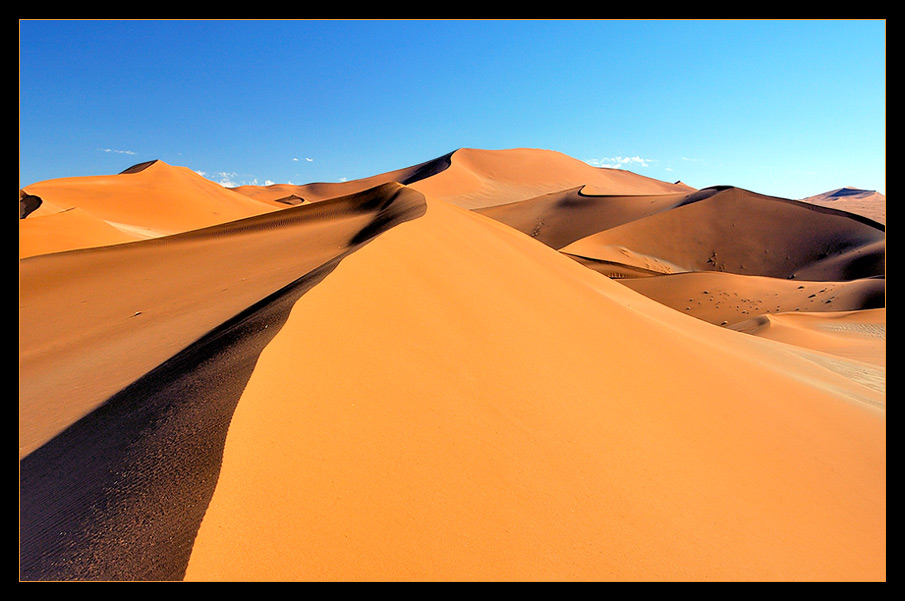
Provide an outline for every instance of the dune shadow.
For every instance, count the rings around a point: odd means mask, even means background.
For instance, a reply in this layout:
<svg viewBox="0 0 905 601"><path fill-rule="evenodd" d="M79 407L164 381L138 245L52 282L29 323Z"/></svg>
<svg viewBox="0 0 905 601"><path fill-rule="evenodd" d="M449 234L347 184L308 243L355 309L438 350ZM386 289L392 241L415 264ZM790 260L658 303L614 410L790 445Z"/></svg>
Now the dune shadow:
<svg viewBox="0 0 905 601"><path fill-rule="evenodd" d="M43 200L38 196L30 194L21 189L19 196L19 220L24 219L43 204Z"/></svg>
<svg viewBox="0 0 905 601"><path fill-rule="evenodd" d="M387 229L423 214L427 205L402 202L402 206L379 211L346 251L242 312L138 380L20 461L20 580L181 580L184 576L194 540L217 483L229 422L262 350L279 331L295 302L332 272L344 258Z"/></svg>

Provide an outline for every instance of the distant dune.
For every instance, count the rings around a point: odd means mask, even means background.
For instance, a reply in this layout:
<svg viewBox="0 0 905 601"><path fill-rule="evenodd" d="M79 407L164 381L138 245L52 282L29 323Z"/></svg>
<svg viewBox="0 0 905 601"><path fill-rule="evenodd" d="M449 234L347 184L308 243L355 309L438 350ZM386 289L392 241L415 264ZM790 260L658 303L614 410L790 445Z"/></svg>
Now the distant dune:
<svg viewBox="0 0 905 601"><path fill-rule="evenodd" d="M479 213L506 224L556 249L560 249L577 240L637 219L674 208L686 202L688 195L687 191L652 194L607 195L587 193L585 186L581 186L509 203L478 209Z"/></svg>
<svg viewBox="0 0 905 601"><path fill-rule="evenodd" d="M151 161L128 169L118 175L64 178L39 182L26 187L24 191L36 206L20 223L20 257L165 236L236 220L279 209L281 205L256 201L221 186L186 168L172 166L160 161ZM20 217L23 211L20 190ZM45 221L54 221L45 228ZM55 230L51 236L45 230ZM109 230L117 230L113 236Z"/></svg>
<svg viewBox="0 0 905 601"><path fill-rule="evenodd" d="M44 181L20 189L19 348L20 580L375 581L886 581L886 349L885 225L859 213L722 186L698 190L620 170L596 168L552 150L462 150L410 167L351 182L224 188L186 169L151 160L117 175Z"/></svg>
<svg viewBox="0 0 905 601"><path fill-rule="evenodd" d="M665 272L688 271L716 271L783 278L848 280L884 274L885 227L842 212L793 201L765 196L737 188L726 188L667 212L663 212L591 235L562 248L563 253L599 260L619 261L657 271L657 259Z"/></svg>
<svg viewBox="0 0 905 601"><path fill-rule="evenodd" d="M450 166L450 154L414 166L385 173L362 179L343 182L320 182L301 185L285 184L276 184L264 186L248 185L231 188L237 192L258 200L275 201L291 196L309 202L314 202L360 192L387 183L398 183L409 185L422 179L437 174Z"/></svg>
<svg viewBox="0 0 905 601"><path fill-rule="evenodd" d="M801 201L813 204L842 210L863 216L885 225L886 221L886 199L885 195L873 190L867 190L850 187L844 187L805 198Z"/></svg>
<svg viewBox="0 0 905 601"><path fill-rule="evenodd" d="M585 185L589 194L655 194L689 190L684 184L670 184L622 170L595 167L566 155L551 150L517 149L494 151L464 148L418 165L359 180L335 183L315 183L303 185L242 186L234 189L255 199L271 199L292 194L313 202L355 192L388 182L402 183L430 196L469 209L498 205Z"/></svg>

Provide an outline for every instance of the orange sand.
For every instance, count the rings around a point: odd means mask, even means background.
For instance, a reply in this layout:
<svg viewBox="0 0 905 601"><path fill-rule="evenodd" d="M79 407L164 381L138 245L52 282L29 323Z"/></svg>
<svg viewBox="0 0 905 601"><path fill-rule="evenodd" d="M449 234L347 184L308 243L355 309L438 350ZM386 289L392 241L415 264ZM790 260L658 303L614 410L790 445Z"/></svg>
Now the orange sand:
<svg viewBox="0 0 905 601"><path fill-rule="evenodd" d="M144 174L151 190L155 172L186 195L181 209L146 204L120 216L89 194L65 197L99 226L83 250L32 255L20 261L20 460L23 518L20 563L24 579L182 579L196 581L550 581L886 580L885 302L884 267L876 274L876 253L885 258L885 232L846 214L738 190L698 191L621 171L600 170L551 151L467 149L415 167L314 193L291 187L221 190L233 218L215 221L208 195L171 180L176 169L162 165L109 178L123 183ZM192 349L217 348L219 327L240 315L247 322L286 302L285 319L261 321L268 334L241 381ZM203 374L211 392L235 393L224 437L201 446L209 421L172 413L201 393ZM764 311L735 314L729 324L712 310L687 311L676 303L705 283L712 296L737 294ZM129 403L141 402L143 376L162 364L155 383L177 374L186 385L165 397L167 410L122 405L116 393L129 385ZM735 234L664 239L670 223L708 222L714 205L728 215ZM123 461L89 452L114 433L116 408L151 412L121 433ZM110 222L154 229L156 238L116 244L100 232ZM59 227L37 211L20 221L20 248L41 249L40 221ZM811 218L808 237L791 241L789 220L774 219L788 211ZM166 458L197 446L186 465L204 477L194 484ZM280 295L327 264L331 267L297 295ZM153 486L142 487L131 465L153 466ZM642 257L680 271L642 269ZM747 233L762 246L754 256L742 241ZM293 207L277 201L293 194L308 202ZM732 259L714 266L707 251ZM819 307L805 293L834 300ZM57 485L62 464L74 475ZM826 275L827 279L788 278L803 273ZM606 278L603 260L622 277ZM826 240L847 240L829 253ZM238 334L229 348L246 349ZM603 258L598 250L625 249ZM762 258L764 248L784 258ZM167 419L179 429L159 429Z"/></svg>

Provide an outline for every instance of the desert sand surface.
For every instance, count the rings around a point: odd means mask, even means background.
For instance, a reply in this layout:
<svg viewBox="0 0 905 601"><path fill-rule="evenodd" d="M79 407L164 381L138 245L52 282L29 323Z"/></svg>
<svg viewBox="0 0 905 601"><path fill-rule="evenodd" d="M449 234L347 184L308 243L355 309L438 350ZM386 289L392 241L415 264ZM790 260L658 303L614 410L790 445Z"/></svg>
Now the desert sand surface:
<svg viewBox="0 0 905 601"><path fill-rule="evenodd" d="M725 186L698 190L620 170L596 168L555 151L523 149L501 151L462 149L425 163L352 182L227 189L158 160L112 176L43 181L20 190L19 352L20 580L285 581L886 581L885 225L861 215Z"/></svg>
<svg viewBox="0 0 905 601"><path fill-rule="evenodd" d="M886 339L886 308L864 310L805 313L781 313L756 317L733 325L732 329L823 352L886 368L886 350L874 341Z"/></svg>
<svg viewBox="0 0 905 601"><path fill-rule="evenodd" d="M626 278L618 280L630 288L677 310L718 325L732 325L762 315L792 312L817 313L881 308L885 306L885 279L877 277L865 278L848 281L805 281L742 275L724 272L693 271L647 277Z"/></svg>

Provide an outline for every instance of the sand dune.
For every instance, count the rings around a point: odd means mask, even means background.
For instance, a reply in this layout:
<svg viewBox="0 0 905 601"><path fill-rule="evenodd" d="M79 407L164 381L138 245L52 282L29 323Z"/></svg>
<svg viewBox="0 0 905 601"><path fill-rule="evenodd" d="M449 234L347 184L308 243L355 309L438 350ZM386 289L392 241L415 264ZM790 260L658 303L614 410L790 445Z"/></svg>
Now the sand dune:
<svg viewBox="0 0 905 601"><path fill-rule="evenodd" d="M597 195L588 193L586 187L582 186L510 203L479 209L478 212L527 234L553 248L558 249L587 236L678 206L688 198L688 192L679 192L637 195Z"/></svg>
<svg viewBox="0 0 905 601"><path fill-rule="evenodd" d="M359 192L388 183L399 183L408 185L449 168L451 153L441 157L413 166L365 178L341 182L318 182L301 185L285 184L275 184L266 186L246 185L232 188L237 192L255 199L265 201L273 201L292 196L311 202L315 202Z"/></svg>
<svg viewBox="0 0 905 601"><path fill-rule="evenodd" d="M781 278L848 280L885 275L885 228L881 225L848 213L785 199L770 197L730 186L686 205L591 235L562 248L562 252L585 258L623 263L665 273L679 271L716 271ZM663 267L658 268L656 261L662 262Z"/></svg>
<svg viewBox="0 0 905 601"><path fill-rule="evenodd" d="M98 180L38 183L20 191L20 254L20 308L20 579L28 580L353 581L555 581L886 580L885 228L847 213L732 188L691 189L622 171L597 169L553 151L463 149L416 166L354 182L216 190L187 171L155 162L105 179L110 195L97 197ZM95 226L55 247L48 242L68 233L65 214ZM116 190L134 197L137 181L147 193L142 202L119 202ZM121 224L156 232L145 239ZM172 203L151 194L166 188ZM114 232L134 236L118 245Z"/></svg>
<svg viewBox="0 0 905 601"><path fill-rule="evenodd" d="M667 183L624 170L595 167L566 155L551 150L517 149L497 151L474 149L461 149L452 154L449 168L431 177L416 182L411 185L429 197L469 209L484 208L584 186L586 194L597 195L664 194L687 191L687 186Z"/></svg>
<svg viewBox="0 0 905 601"><path fill-rule="evenodd" d="M20 232L20 257L164 236L236 220L278 209L280 205L256 201L221 186L184 167L171 166L161 161L154 161L135 166L117 175L64 178L35 183L20 191L20 227L35 231ZM23 217L23 192L37 205ZM66 231L65 235L48 235L45 230ZM94 223L84 228L88 215ZM53 224L45 224L46 217L52 217Z"/></svg>
<svg viewBox="0 0 905 601"><path fill-rule="evenodd" d="M335 273L297 303L282 330L263 354L238 404L227 439L221 476L190 558L186 579L606 579L789 578L882 577L883 513L882 395L862 390L762 341L721 330L666 309L545 249L446 206L430 203L426 216L392 230L339 266ZM831 433L843 428L858 441L859 452L843 458ZM392 275L374 269L383 263L397 266ZM310 348L301 367L292 355ZM300 439L297 454L284 452Z"/></svg>
<svg viewBox="0 0 905 601"><path fill-rule="evenodd" d="M801 199L805 202L821 206L842 210L863 216L885 225L886 221L886 199L885 195L873 190L867 190L851 187L844 187Z"/></svg>
<svg viewBox="0 0 905 601"><path fill-rule="evenodd" d="M419 209L419 195L394 183L368 191L314 205L297 207L146 242L33 257L20 261L20 326L19 343L20 373L20 458L124 387L222 324L319 267L337 259L394 222ZM103 373L103 378L91 378L92 373Z"/></svg>
<svg viewBox="0 0 905 601"><path fill-rule="evenodd" d="M234 189L255 199L268 200L292 194L314 202L363 190L383 183L394 182L405 184L433 198L471 209L480 208L524 200L545 194L560 192L570 188L585 187L585 192L592 195L611 194L664 194L689 191L689 187L681 183L671 184L622 170L596 167L555 151L532 149L488 150L463 148L438 158L411 167L348 182L307 184L303 185L243 186Z"/></svg>

